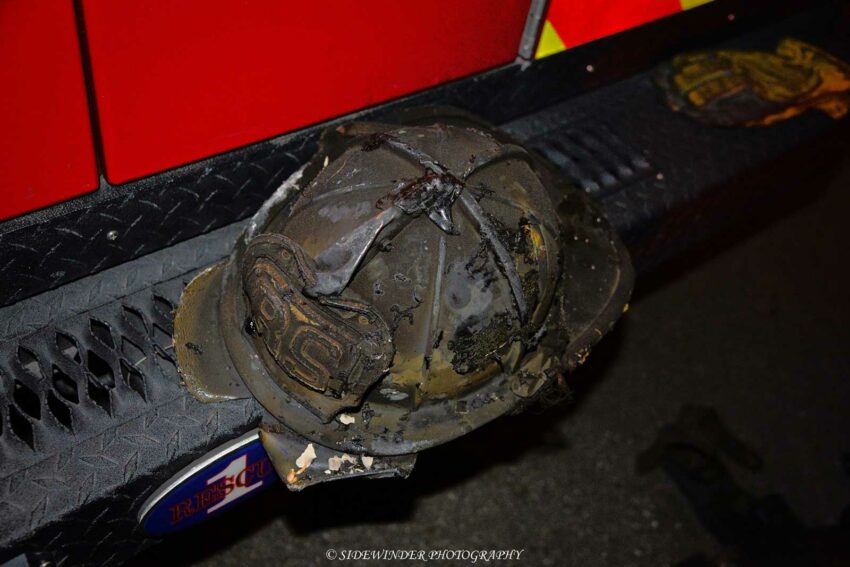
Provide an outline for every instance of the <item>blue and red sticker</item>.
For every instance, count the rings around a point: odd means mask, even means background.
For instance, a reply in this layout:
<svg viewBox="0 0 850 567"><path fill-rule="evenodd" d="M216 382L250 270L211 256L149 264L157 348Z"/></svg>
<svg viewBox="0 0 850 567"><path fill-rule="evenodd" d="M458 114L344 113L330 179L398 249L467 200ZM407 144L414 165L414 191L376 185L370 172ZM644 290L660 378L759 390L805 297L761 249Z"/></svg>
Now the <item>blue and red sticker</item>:
<svg viewBox="0 0 850 567"><path fill-rule="evenodd" d="M145 530L154 536L179 530L201 522L259 492L277 481L277 476L256 430L222 445L208 453L178 473L151 495L142 507L139 517Z"/></svg>

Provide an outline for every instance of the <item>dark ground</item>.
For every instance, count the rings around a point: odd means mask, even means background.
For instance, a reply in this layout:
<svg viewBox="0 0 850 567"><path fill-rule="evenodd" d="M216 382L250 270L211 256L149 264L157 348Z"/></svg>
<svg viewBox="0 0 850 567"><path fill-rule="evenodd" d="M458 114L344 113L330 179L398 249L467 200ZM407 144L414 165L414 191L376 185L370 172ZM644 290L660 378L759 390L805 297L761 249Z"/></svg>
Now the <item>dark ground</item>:
<svg viewBox="0 0 850 567"><path fill-rule="evenodd" d="M697 552L716 553L720 546L699 522L687 500L660 469L639 477L635 472L635 455L652 443L659 427L674 420L684 403L713 406L729 429L761 455L765 467L756 473L730 467L738 483L756 495L779 492L806 525L834 524L850 500L850 479L842 468L842 454L850 451L850 298L848 215L850 208L850 168L845 167L822 196L730 247L690 255L690 265L671 267L638 281L633 306L613 334L606 338L574 377L576 383L592 382L574 404L556 407L542 414L502 419L454 443L423 453L410 480L363 480L324 485L293 495L278 487L199 528L177 536L140 558L145 563L165 561L201 565L324 564L326 549L361 549L524 548L523 565L670 565ZM815 188L800 188L798 194L811 193Z"/></svg>

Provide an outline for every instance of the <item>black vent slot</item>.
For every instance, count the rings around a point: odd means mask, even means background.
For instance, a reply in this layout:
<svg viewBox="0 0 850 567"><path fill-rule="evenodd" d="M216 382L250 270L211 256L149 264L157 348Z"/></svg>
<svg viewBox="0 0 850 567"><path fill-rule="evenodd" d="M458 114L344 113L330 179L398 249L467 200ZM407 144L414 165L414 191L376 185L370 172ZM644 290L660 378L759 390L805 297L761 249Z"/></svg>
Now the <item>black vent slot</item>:
<svg viewBox="0 0 850 567"><path fill-rule="evenodd" d="M54 365L53 367L52 384L54 389L65 399L76 404L79 402L79 396L76 382L61 369Z"/></svg>
<svg viewBox="0 0 850 567"><path fill-rule="evenodd" d="M30 350L20 345L17 349L17 359L22 368L32 377L40 380L43 376L36 355Z"/></svg>
<svg viewBox="0 0 850 567"><path fill-rule="evenodd" d="M122 375L124 380L127 385L144 399L146 399L145 382L143 375L137 370L126 363L122 360L120 364Z"/></svg>
<svg viewBox="0 0 850 567"><path fill-rule="evenodd" d="M173 306L171 302L159 295L154 295L154 304L156 309L159 314L164 320L171 321L172 317Z"/></svg>
<svg viewBox="0 0 850 567"><path fill-rule="evenodd" d="M90 319L90 328L93 336L110 349L114 347L114 343L112 338L112 334L108 326L104 323L95 319Z"/></svg>
<svg viewBox="0 0 850 567"><path fill-rule="evenodd" d="M93 351L89 351L87 355L87 366L92 375L96 378L99 384L106 388L113 388L115 385L115 378L114 373L110 365Z"/></svg>
<svg viewBox="0 0 850 567"><path fill-rule="evenodd" d="M9 423L11 431L17 438L25 443L31 449L35 448L33 427L29 420L13 405L8 406L9 414Z"/></svg>
<svg viewBox="0 0 850 567"><path fill-rule="evenodd" d="M134 331L139 334L143 335L147 333L147 327L143 315L137 310L131 307L125 305L122 310L124 317Z"/></svg>
<svg viewBox="0 0 850 567"><path fill-rule="evenodd" d="M52 390L47 393L47 406L50 413L61 425L70 431L73 431L72 417L70 408L63 402L60 399Z"/></svg>
<svg viewBox="0 0 850 567"><path fill-rule="evenodd" d="M175 363L171 356L162 349L158 347L155 347L155 351L157 360L160 365L166 372L171 373L177 373L177 368Z"/></svg>
<svg viewBox="0 0 850 567"><path fill-rule="evenodd" d="M81 363L81 358L78 345L74 339L67 334L57 331L56 336L56 346L59 351L70 360L77 363Z"/></svg>
<svg viewBox="0 0 850 567"><path fill-rule="evenodd" d="M20 409L32 418L37 419L41 419L41 409L39 397L33 390L20 381L14 380L14 386L13 399Z"/></svg>
<svg viewBox="0 0 850 567"><path fill-rule="evenodd" d="M125 420L148 412L148 404L163 404L181 393L173 347L173 309L183 289L183 276L56 322L28 335L0 341L0 436L19 439L23 443L0 443L0 478L5 470L28 464L42 452L60 451L67 446L67 435L94 436L112 419Z"/></svg>
<svg viewBox="0 0 850 567"><path fill-rule="evenodd" d="M574 180L582 190L595 195L605 195L648 176L655 175L656 171L642 153L629 146L609 127L595 122L592 126L572 125L550 131L543 135L529 141L528 145L558 167L567 176Z"/></svg>
<svg viewBox="0 0 850 567"><path fill-rule="evenodd" d="M94 380L90 378L87 381L87 391L89 398L97 405L109 414L111 415L112 411L112 407L109 389L101 385Z"/></svg>
<svg viewBox="0 0 850 567"><path fill-rule="evenodd" d="M156 344L163 349L170 349L172 346L172 340L171 333L168 332L159 325L154 323L153 328L153 339Z"/></svg>
<svg viewBox="0 0 850 567"><path fill-rule="evenodd" d="M145 359L146 355L142 348L127 337L122 337L121 348L122 353L127 361L134 367L142 363Z"/></svg>

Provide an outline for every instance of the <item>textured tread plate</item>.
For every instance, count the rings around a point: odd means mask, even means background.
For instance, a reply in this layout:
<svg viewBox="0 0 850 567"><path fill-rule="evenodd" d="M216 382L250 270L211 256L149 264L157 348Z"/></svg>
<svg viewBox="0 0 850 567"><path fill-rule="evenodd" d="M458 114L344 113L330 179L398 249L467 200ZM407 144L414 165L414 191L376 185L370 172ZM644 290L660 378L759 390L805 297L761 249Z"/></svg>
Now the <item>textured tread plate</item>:
<svg viewBox="0 0 850 567"><path fill-rule="evenodd" d="M171 340L171 311L182 289L197 269L226 255L243 226L233 225L0 310L3 329L0 351L0 531L6 544L38 534L14 551L48 549L52 560L65 558L101 564L124 559L148 542L135 523L136 508L174 469L216 445L258 424L262 411L252 399L207 406L192 399L182 387L174 362Z"/></svg>

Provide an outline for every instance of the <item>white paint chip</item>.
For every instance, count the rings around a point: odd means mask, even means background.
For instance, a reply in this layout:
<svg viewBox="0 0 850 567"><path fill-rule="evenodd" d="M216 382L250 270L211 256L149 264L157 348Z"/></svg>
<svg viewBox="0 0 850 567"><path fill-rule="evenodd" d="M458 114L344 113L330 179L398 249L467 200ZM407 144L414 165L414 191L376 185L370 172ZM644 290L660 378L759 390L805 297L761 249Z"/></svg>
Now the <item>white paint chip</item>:
<svg viewBox="0 0 850 567"><path fill-rule="evenodd" d="M336 456L328 458L328 470L334 472L339 471L343 462L341 458Z"/></svg>
<svg viewBox="0 0 850 567"><path fill-rule="evenodd" d="M316 454L315 449L312 443L310 443L298 458L295 463L301 470L306 470L312 463L316 459Z"/></svg>
<svg viewBox="0 0 850 567"><path fill-rule="evenodd" d="M367 470L371 468L374 462L374 458L370 456L364 454L361 458L363 464Z"/></svg>
<svg viewBox="0 0 850 567"><path fill-rule="evenodd" d="M357 464L357 458L348 454L344 454L340 456L333 456L328 459L328 470L335 472L339 471L344 463Z"/></svg>

